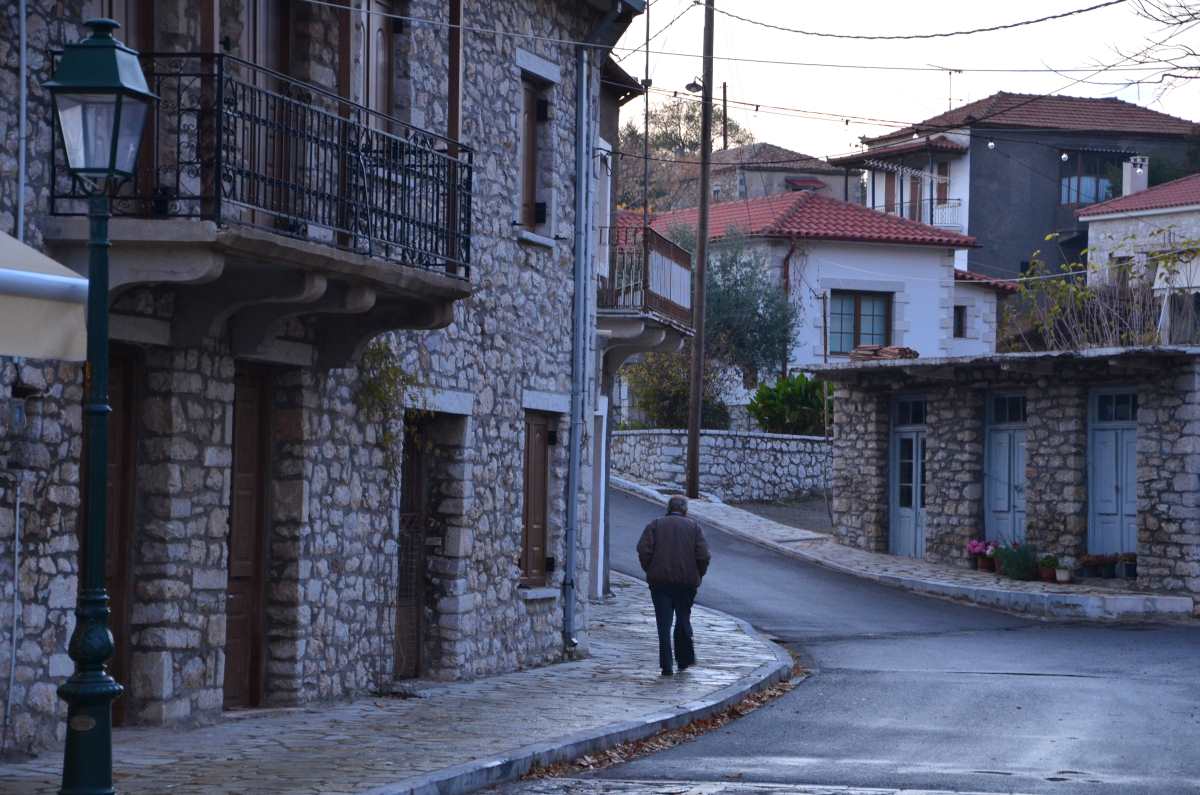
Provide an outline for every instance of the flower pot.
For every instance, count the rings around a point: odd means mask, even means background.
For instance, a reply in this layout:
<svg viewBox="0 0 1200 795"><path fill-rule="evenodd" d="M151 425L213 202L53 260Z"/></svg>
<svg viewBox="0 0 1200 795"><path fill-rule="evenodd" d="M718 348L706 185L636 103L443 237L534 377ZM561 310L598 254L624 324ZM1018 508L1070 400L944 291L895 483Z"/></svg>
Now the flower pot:
<svg viewBox="0 0 1200 795"><path fill-rule="evenodd" d="M972 556L970 559L970 567L972 570L976 570L980 568L979 561L979 556Z"/></svg>
<svg viewBox="0 0 1200 795"><path fill-rule="evenodd" d="M1071 572L1069 568L1062 567L1055 569L1056 582L1061 583L1067 583L1071 582Z"/></svg>
<svg viewBox="0 0 1200 795"><path fill-rule="evenodd" d="M1105 579L1111 579L1116 577L1116 572L1117 564L1115 563L1106 563L1101 566L1101 576Z"/></svg>
<svg viewBox="0 0 1200 795"><path fill-rule="evenodd" d="M1041 581L1050 583L1055 581L1055 569L1046 567L1038 567L1038 573Z"/></svg>
<svg viewBox="0 0 1200 795"><path fill-rule="evenodd" d="M998 557L993 559L996 573L1002 576L1004 575L1004 567L1003 560Z"/></svg>
<svg viewBox="0 0 1200 795"><path fill-rule="evenodd" d="M1095 577L1099 576L1099 567L1092 564L1088 564L1081 567L1081 577Z"/></svg>
<svg viewBox="0 0 1200 795"><path fill-rule="evenodd" d="M995 561L993 558L985 556L979 556L975 559L977 560L978 570L986 572L995 572Z"/></svg>

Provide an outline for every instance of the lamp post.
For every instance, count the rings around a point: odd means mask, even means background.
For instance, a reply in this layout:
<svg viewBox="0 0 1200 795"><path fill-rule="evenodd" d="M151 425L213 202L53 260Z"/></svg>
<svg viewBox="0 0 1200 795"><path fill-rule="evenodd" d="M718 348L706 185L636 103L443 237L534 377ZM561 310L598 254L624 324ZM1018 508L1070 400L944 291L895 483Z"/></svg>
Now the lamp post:
<svg viewBox="0 0 1200 795"><path fill-rule="evenodd" d="M69 707L61 795L108 795L112 794L112 702L124 690L105 670L115 645L108 626L109 600L105 585L108 401L108 223L110 212L108 194L113 182L132 177L149 105L156 98L149 90L135 52L112 37L119 24L109 18L86 21L91 36L66 48L52 79L45 84L52 95L69 173L87 186L89 193L89 251L84 420L85 443L84 482L86 496L83 553L75 625L67 650L76 667L74 673L57 691Z"/></svg>

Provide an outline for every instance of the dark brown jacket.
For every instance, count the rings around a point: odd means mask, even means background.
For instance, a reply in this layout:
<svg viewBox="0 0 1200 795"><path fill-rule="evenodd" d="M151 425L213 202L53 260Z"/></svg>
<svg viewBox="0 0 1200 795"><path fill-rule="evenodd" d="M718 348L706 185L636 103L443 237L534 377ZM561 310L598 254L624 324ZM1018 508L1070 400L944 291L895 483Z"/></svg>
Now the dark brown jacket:
<svg viewBox="0 0 1200 795"><path fill-rule="evenodd" d="M699 586L710 562L710 553L700 525L694 520L680 514L670 514L654 520L646 526L637 547L640 562L650 585L682 585L695 588Z"/></svg>

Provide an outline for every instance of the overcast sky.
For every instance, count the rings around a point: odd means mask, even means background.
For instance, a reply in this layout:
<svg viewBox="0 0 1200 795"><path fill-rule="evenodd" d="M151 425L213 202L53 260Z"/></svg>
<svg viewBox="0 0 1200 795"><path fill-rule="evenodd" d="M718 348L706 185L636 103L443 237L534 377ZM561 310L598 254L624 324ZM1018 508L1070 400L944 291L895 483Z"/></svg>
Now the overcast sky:
<svg viewBox="0 0 1200 795"><path fill-rule="evenodd" d="M727 81L729 100L912 123L946 110L950 96L956 106L1000 91L1117 97L1186 118L1200 120L1200 87L1186 86L1161 94L1158 86L1095 85L1137 79L1137 74L1109 72L1093 77L1088 73L954 73L952 89L947 73L822 68L725 60L719 57L890 66L1026 69L1096 67L1115 64L1170 32L1136 16L1132 2L1019 29L944 39L890 42L833 40L776 31L716 14L714 80L718 102L721 81ZM716 7L749 18L788 27L840 33L869 34L932 33L1006 23L1094 5L1101 0L1011 0L1002 4L977 0L858 0L716 0ZM790 113L730 105L730 117L750 128L756 138L820 157L851 151L860 135L875 135L895 128L866 122L804 118ZM684 85L700 74L704 9L689 0L653 0L649 10L652 35L690 6L684 15L651 43L650 74L655 89L684 92ZM645 37L645 19L637 18L617 47L640 47ZM641 79L645 54L636 52L623 59L622 66ZM627 104L623 115L641 121L641 99ZM1179 40L1200 43L1200 30L1180 35ZM691 53L694 57L667 56L664 52ZM670 97L651 93L652 104ZM1078 77L1093 81L1070 85ZM627 55L619 48L613 57Z"/></svg>

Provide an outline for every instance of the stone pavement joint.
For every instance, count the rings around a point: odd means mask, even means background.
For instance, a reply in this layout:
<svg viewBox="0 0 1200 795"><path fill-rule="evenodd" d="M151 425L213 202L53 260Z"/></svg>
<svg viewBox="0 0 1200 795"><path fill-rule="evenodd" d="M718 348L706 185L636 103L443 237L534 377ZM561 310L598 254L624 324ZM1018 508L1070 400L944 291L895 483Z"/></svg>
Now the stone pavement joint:
<svg viewBox="0 0 1200 795"><path fill-rule="evenodd" d="M613 574L613 598L590 605L590 658L468 682L440 685L413 699L376 698L227 719L209 727L173 730L151 727L117 729L114 738L115 784L121 795L230 795L300 793L327 795L448 795L516 779L534 767L565 761L705 718L791 675L790 655L738 619L697 605L693 614L699 664L672 678L659 677L653 608L643 582ZM60 787L61 749L51 750L28 762L0 764L0 793L51 795Z"/></svg>
<svg viewBox="0 0 1200 795"><path fill-rule="evenodd" d="M1018 581L988 573L940 565L922 560L860 550L837 543L829 535L791 527L718 501L692 500L688 509L691 516L757 545L840 572L924 594L1041 618L1100 620L1190 619L1200 608L1190 597L1079 585ZM610 483L618 489L665 505L668 497L662 488L613 476Z"/></svg>

